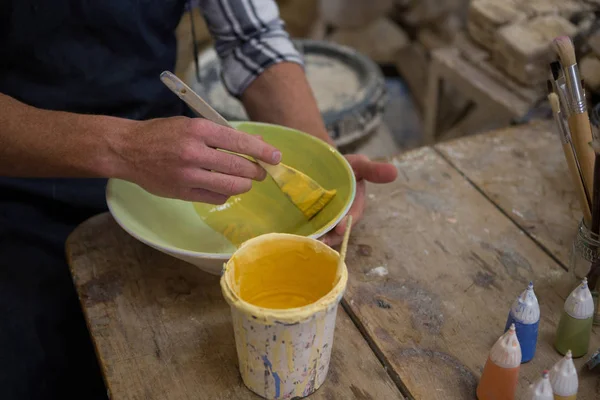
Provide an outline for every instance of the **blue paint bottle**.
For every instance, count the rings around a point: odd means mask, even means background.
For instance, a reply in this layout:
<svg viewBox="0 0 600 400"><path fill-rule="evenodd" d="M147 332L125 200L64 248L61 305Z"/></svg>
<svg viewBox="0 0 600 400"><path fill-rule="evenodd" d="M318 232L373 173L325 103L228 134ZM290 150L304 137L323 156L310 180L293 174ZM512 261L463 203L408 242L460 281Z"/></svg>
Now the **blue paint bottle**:
<svg viewBox="0 0 600 400"><path fill-rule="evenodd" d="M515 300L510 310L504 333L510 328L511 324L515 323L517 337L521 346L522 354L522 363L525 363L533 359L536 349L540 316L540 310L538 302L533 289L533 283L530 282L527 289Z"/></svg>

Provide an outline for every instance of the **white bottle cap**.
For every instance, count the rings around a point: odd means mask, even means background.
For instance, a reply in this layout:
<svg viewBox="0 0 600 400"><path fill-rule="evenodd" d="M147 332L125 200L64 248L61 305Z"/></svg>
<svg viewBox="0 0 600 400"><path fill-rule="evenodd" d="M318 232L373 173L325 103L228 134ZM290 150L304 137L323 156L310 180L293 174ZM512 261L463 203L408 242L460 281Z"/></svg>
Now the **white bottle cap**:
<svg viewBox="0 0 600 400"><path fill-rule="evenodd" d="M515 325L511 324L510 329L503 334L495 343L490 352L490 358L493 363L502 368L514 368L520 366L522 358L521 348L516 334Z"/></svg>
<svg viewBox="0 0 600 400"><path fill-rule="evenodd" d="M594 313L594 304L592 296L587 283L587 278L584 278L580 285L573 290L565 302L564 309L571 317L578 319L586 319L592 317Z"/></svg>
<svg viewBox="0 0 600 400"><path fill-rule="evenodd" d="M561 396L571 396L577 393L578 389L578 381L577 372L574 363L573 363L571 350L569 350L565 356L554 365L550 373L550 380L554 394Z"/></svg>
<svg viewBox="0 0 600 400"><path fill-rule="evenodd" d="M524 324L533 324L539 321L540 317L540 310L538 300L534 292L533 286L533 282L530 282L528 287L520 295L514 302L511 308L512 317Z"/></svg>
<svg viewBox="0 0 600 400"><path fill-rule="evenodd" d="M529 387L529 394L527 399L532 400L554 400L553 392L549 377L549 371L545 370L542 374L542 377L540 378Z"/></svg>

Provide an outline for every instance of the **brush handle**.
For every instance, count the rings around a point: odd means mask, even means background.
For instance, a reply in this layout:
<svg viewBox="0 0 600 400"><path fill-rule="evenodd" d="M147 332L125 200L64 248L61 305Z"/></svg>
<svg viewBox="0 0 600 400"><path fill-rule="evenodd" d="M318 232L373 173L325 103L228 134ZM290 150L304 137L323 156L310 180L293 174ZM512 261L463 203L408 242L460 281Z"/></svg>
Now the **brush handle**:
<svg viewBox="0 0 600 400"><path fill-rule="evenodd" d="M578 170L573 152L570 143L563 143L562 145L565 157L571 177L571 179L575 186L576 195L579 201L583 214L584 219L586 226L590 226L592 219L592 215L583 182Z"/></svg>
<svg viewBox="0 0 600 400"><path fill-rule="evenodd" d="M346 224L346 228L343 239L340 254L340 263L343 263L345 260L350 233L352 225L352 215L348 215L347 218Z"/></svg>
<svg viewBox="0 0 600 400"><path fill-rule="evenodd" d="M570 103L569 97L567 94L567 90L565 80L563 75L555 82L555 91L558 95L560 102L561 106L561 110L566 118L567 118L571 115L573 106Z"/></svg>
<svg viewBox="0 0 600 400"><path fill-rule="evenodd" d="M593 191L592 195L594 200L592 203L592 216L591 231L598 236L600 228L600 153L595 156L594 176L596 177L594 184Z"/></svg>
<svg viewBox="0 0 600 400"><path fill-rule="evenodd" d="M160 76L161 81L174 93L182 100L195 112L199 115L212 122L220 125L234 129L232 125L206 102L194 91L173 73L169 71L163 71ZM272 175L278 171L277 166L270 165L259 160L254 159L250 157L232 152L228 153L239 155L257 163L271 175Z"/></svg>
<svg viewBox="0 0 600 400"><path fill-rule="evenodd" d="M575 156L579 162L581 168L581 172L583 176L583 181L586 189L589 194L592 194L594 178L594 169L595 153L591 145L592 141L592 133L587 111L582 113L574 113L569 116L568 122L572 140L575 150ZM593 205L593 195L590 200Z"/></svg>
<svg viewBox="0 0 600 400"><path fill-rule="evenodd" d="M160 76L161 81L175 94L189 106L190 108L201 116L217 124L228 127L233 128L226 119L217 112L186 84L183 81L170 71L163 71Z"/></svg>

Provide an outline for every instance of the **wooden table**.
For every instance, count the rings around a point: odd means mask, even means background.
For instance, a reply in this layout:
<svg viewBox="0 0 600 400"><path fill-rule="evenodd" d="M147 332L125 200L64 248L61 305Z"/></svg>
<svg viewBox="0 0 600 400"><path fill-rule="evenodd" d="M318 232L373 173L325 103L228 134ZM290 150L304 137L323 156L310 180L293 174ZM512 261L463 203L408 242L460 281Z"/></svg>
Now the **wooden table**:
<svg viewBox="0 0 600 400"><path fill-rule="evenodd" d="M542 311L536 359L521 366L519 397L543 369L550 368L560 357L551 346L563 302L575 283L565 271L570 245L580 216L558 141L549 122L542 122L415 150L392 159L401 173L394 184L369 187L370 199L365 218L353 232L347 263L351 273L348 288L338 319L331 368L327 381L311 399L475 399L474 392L490 347L501 335L511 303L533 278ZM106 213L87 221L71 235L67 247L74 279L112 398L117 399L253 399L258 398L245 389L239 377L228 307L221 296L217 278L146 247L124 233ZM575 361L580 373L580 400L600 398L600 370L581 369L587 357ZM600 345L600 335L595 327L590 353ZM380 266L387 274L373 273Z"/></svg>

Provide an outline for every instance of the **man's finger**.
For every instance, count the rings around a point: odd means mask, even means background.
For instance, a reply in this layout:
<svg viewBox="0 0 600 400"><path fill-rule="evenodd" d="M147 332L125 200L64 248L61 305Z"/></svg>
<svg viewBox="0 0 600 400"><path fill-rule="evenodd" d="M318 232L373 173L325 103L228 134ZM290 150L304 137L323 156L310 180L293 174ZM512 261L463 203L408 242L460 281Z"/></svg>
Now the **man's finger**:
<svg viewBox="0 0 600 400"><path fill-rule="evenodd" d="M205 142L208 146L222 149L250 156L272 165L278 164L281 160L281 152L273 146L259 139L252 135L248 134L232 129L224 127L219 127L219 129L215 129L205 137Z"/></svg>
<svg viewBox="0 0 600 400"><path fill-rule="evenodd" d="M397 176L397 169L393 164L370 161L365 155L352 155L347 157L348 160L354 172L357 179L364 179L370 182L377 183L389 183L394 181Z"/></svg>
<svg viewBox="0 0 600 400"><path fill-rule="evenodd" d="M266 175L266 171L256 163L237 155L213 149L209 149L202 155L201 164L202 168L218 172L229 175L241 177L261 181L265 179Z"/></svg>
<svg viewBox="0 0 600 400"><path fill-rule="evenodd" d="M201 169L189 169L184 171L180 183L183 185L200 190L200 189L204 189L227 196L232 196L242 194L248 192L252 187L252 180L249 179Z"/></svg>

